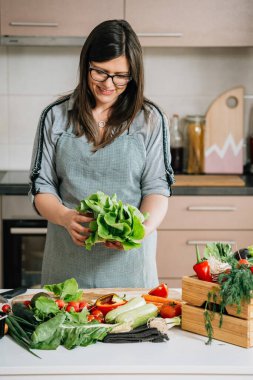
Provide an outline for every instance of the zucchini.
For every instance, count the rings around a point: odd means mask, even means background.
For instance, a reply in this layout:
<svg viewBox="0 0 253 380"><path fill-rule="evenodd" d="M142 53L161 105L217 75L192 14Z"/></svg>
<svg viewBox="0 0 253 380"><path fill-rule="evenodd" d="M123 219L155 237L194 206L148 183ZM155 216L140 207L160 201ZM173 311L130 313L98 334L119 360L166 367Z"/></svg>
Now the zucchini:
<svg viewBox="0 0 253 380"><path fill-rule="evenodd" d="M154 304L150 303L125 312L120 314L116 317L115 322L117 323L124 324L122 323L127 324L133 329L140 326L145 325L149 319L157 316L158 314L158 309Z"/></svg>
<svg viewBox="0 0 253 380"><path fill-rule="evenodd" d="M117 316L123 313L136 308L142 306L146 304L146 302L143 297L139 297L141 296L133 298L123 305L118 307L115 309L108 312L105 317L105 322L108 323L114 323Z"/></svg>

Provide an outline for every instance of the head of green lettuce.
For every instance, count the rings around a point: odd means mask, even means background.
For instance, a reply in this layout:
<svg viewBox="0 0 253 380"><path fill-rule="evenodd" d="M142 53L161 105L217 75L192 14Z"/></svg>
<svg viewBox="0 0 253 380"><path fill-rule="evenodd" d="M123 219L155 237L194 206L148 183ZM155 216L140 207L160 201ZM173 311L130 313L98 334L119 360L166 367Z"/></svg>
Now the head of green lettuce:
<svg viewBox="0 0 253 380"><path fill-rule="evenodd" d="M142 214L134 205L124 204L121 200L117 200L116 193L111 197L99 191L82 200L75 210L83 214L93 214L95 220L91 221L89 225L91 232L84 245L87 250L91 250L92 246L98 243L108 241L117 241L121 243L124 250L129 250L135 248L139 248L141 245L141 241L145 235L145 229L143 222L149 217L148 213Z"/></svg>

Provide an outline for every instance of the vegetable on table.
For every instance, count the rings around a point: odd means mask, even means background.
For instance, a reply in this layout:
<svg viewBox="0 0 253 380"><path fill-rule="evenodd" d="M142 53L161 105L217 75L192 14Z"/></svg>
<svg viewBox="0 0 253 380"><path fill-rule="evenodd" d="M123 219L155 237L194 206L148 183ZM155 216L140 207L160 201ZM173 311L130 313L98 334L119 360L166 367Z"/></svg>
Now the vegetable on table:
<svg viewBox="0 0 253 380"><path fill-rule="evenodd" d="M151 304L146 304L142 306L141 306L118 315L115 320L116 323L127 325L132 329L146 324L150 318L155 318L158 314L158 309L155 305Z"/></svg>
<svg viewBox="0 0 253 380"><path fill-rule="evenodd" d="M105 321L108 323L114 323L116 318L121 314L127 311L132 310L138 307L145 305L146 303L143 297L137 297L130 299L128 302L123 305L120 306L115 309L108 312L105 317Z"/></svg>
<svg viewBox="0 0 253 380"><path fill-rule="evenodd" d="M195 265L194 264L193 269L197 275L198 279L205 281L212 282L212 279L210 271L210 266L208 260L204 258L202 259L201 260L198 247L196 244L196 255L197 261Z"/></svg>
<svg viewBox="0 0 253 380"><path fill-rule="evenodd" d="M148 294L142 294L142 296L147 303L162 304L168 303L170 300L170 299L162 297L152 295Z"/></svg>
<svg viewBox="0 0 253 380"><path fill-rule="evenodd" d="M175 300L171 300L171 301L167 303L162 305L161 309L159 311L160 316L163 318L172 318L180 316L182 313L182 306L181 302Z"/></svg>
<svg viewBox="0 0 253 380"><path fill-rule="evenodd" d="M148 294L161 297L168 298L168 293L169 295L168 288L167 284L163 283L162 283L160 284L156 287L148 292Z"/></svg>
<svg viewBox="0 0 253 380"><path fill-rule="evenodd" d="M76 209L78 212L83 214L92 213L95 219L88 224L91 231L89 237L85 240L84 245L87 250L91 250L92 246L98 243L109 241L114 242L116 241L121 243L124 250L129 250L135 248L139 248L141 245L141 241L145 235L145 228L143 223L148 217L148 213L142 214L135 206L128 204L123 204L122 200L117 200L116 193L111 197L100 191L96 193L92 194L86 198L80 201L79 205Z"/></svg>
<svg viewBox="0 0 253 380"><path fill-rule="evenodd" d="M111 293L100 297L96 300L95 305L96 308L102 312L104 316L110 311L120 306L125 304L127 301L116 294L115 293Z"/></svg>

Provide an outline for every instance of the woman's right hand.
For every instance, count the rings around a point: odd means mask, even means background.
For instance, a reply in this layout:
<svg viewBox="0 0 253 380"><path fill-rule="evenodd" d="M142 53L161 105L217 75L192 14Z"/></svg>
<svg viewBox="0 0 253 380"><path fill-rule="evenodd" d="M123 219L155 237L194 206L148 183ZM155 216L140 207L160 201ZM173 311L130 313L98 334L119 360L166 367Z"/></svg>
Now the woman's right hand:
<svg viewBox="0 0 253 380"><path fill-rule="evenodd" d="M90 229L87 227L85 227L81 224L88 223L94 219L93 217L89 217L81 214L76 211L77 210L68 209L64 211L63 222L63 226L66 228L70 235L74 243L79 246L83 246L85 241L89 236L90 234Z"/></svg>

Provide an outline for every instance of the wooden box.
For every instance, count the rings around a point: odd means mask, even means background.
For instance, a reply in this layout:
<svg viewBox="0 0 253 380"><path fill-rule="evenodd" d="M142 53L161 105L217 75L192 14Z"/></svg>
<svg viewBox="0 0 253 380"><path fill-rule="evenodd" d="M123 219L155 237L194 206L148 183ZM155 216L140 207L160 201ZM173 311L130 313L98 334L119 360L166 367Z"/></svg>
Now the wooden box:
<svg viewBox="0 0 253 380"><path fill-rule="evenodd" d="M237 312L237 306L235 305L228 306L226 309L228 315L223 315L223 322L221 327L219 327L220 314L216 312L212 321L213 331L213 338L219 340L243 347L248 348L253 346L253 299L250 304L243 304L239 315ZM209 291L220 288L218 284L198 280L194 275L193 277L183 277L182 286L182 299L184 302L182 308L182 329L185 330L202 335L207 336L204 320L204 308L207 297ZM219 304L219 298L216 303Z"/></svg>

